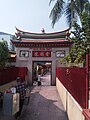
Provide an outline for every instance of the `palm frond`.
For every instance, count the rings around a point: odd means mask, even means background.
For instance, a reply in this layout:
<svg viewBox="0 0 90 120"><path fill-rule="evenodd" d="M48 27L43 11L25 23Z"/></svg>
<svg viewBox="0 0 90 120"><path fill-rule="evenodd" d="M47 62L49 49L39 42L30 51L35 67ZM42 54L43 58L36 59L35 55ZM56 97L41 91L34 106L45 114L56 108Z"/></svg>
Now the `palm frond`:
<svg viewBox="0 0 90 120"><path fill-rule="evenodd" d="M82 13L85 7L85 4L89 2L88 0L77 0L75 1L76 7L78 14Z"/></svg>
<svg viewBox="0 0 90 120"><path fill-rule="evenodd" d="M56 0L50 0L49 5L54 1Z"/></svg>
<svg viewBox="0 0 90 120"><path fill-rule="evenodd" d="M57 0L53 8L52 9L49 17L51 18L52 22L52 26L53 28L55 24L59 19L62 15L63 13L63 7L64 1L62 0ZM51 1L52 1L53 0L51 0Z"/></svg>
<svg viewBox="0 0 90 120"><path fill-rule="evenodd" d="M71 5L69 3L66 7L65 11L64 11L66 18L67 24L68 22L69 27L71 27L71 24L72 20L71 22L72 18L71 7Z"/></svg>
<svg viewBox="0 0 90 120"><path fill-rule="evenodd" d="M69 3L68 2L66 8L64 12L65 16L66 16L66 20L69 26L70 28L73 23L73 21L77 21L79 13L78 15L78 12L79 10L76 4L76 1L73 1Z"/></svg>
<svg viewBox="0 0 90 120"><path fill-rule="evenodd" d="M54 6L51 11L50 14L49 18L50 17L52 21L52 27L54 27L55 23L58 22L58 21L64 13L65 17L66 15L66 20L69 26L70 27L74 19L75 20L77 21L78 19L79 16L80 18L82 11L83 13L83 9L84 10L90 11L90 6L88 3L89 3L89 0L57 0L56 1L54 5ZM56 0L51 0L50 1L50 3L48 4L50 4L54 1ZM87 13L90 14L90 12ZM87 6L88 4L89 6Z"/></svg>

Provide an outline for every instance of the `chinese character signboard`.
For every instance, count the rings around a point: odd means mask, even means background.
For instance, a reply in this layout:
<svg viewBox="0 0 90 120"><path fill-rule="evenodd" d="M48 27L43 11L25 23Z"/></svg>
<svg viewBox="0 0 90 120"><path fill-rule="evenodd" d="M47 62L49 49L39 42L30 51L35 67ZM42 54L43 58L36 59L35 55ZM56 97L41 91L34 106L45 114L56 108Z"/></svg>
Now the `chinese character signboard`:
<svg viewBox="0 0 90 120"><path fill-rule="evenodd" d="M51 57L51 51L32 51L32 57Z"/></svg>

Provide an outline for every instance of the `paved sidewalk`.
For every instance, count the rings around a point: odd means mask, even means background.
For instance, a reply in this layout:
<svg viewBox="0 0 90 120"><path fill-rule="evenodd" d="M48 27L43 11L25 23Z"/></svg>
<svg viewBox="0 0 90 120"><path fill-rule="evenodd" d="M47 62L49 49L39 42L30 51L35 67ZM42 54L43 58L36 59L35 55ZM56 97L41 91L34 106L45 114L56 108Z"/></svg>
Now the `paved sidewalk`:
<svg viewBox="0 0 90 120"><path fill-rule="evenodd" d="M29 105L23 107L23 110L21 115L19 119L18 117L18 120L68 120L67 117L67 116L63 108L63 106L61 102L59 96L58 98L58 94L55 86L33 86L33 87L30 94L30 100ZM12 116L13 117L9 116L0 116L0 120L14 120L16 119Z"/></svg>

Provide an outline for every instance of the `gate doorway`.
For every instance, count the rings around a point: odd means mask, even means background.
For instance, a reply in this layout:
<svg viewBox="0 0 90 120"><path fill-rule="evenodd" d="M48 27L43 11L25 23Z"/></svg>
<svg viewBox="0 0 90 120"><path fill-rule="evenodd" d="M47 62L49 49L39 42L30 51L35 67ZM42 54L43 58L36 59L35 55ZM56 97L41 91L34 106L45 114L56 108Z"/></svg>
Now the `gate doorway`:
<svg viewBox="0 0 90 120"><path fill-rule="evenodd" d="M50 61L33 61L32 68L32 79L33 83L32 81L33 85L38 85L38 77L39 79L40 77L41 85L46 86L50 85L48 86L50 86L52 81L51 82L52 74L52 62Z"/></svg>

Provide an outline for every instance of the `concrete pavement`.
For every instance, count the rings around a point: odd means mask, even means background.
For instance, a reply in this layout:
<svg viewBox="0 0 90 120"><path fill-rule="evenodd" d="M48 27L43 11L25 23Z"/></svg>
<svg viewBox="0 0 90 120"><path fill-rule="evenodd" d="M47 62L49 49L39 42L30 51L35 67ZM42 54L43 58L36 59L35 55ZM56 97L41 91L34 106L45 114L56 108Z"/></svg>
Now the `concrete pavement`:
<svg viewBox="0 0 90 120"><path fill-rule="evenodd" d="M58 95L58 93L55 86L33 86L30 93L30 100L28 105L26 106L24 105L21 116L19 116L21 117L17 119L20 120L68 120L62 104L60 99ZM0 113L0 120L15 120L14 116L6 116Z"/></svg>

